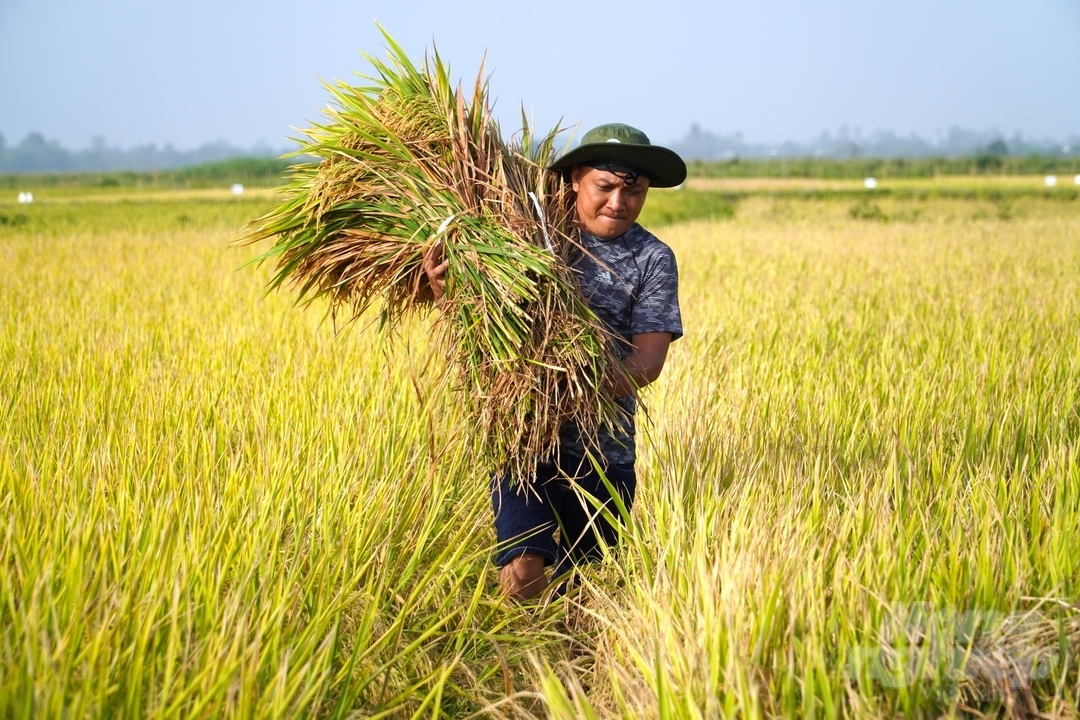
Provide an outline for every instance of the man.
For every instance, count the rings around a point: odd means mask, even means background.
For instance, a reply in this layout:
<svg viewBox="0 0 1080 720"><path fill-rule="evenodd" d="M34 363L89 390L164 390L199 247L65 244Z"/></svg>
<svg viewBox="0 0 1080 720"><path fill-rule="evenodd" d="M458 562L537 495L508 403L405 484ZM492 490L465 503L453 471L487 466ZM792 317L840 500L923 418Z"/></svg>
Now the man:
<svg viewBox="0 0 1080 720"><path fill-rule="evenodd" d="M651 144L644 133L624 124L605 124L587 132L580 145L548 168L568 175L575 193L575 209L585 252L574 263L582 292L595 312L617 339L616 351L630 376L612 391L626 415L620 428L602 428L591 445L599 449L604 474L627 508L632 505L636 485L634 429L637 390L659 378L671 342L683 335L677 293L677 269L673 252L636 222L650 187L674 187L684 182L687 167L675 152ZM493 477L491 492L499 545L496 563L500 568L500 583L508 596L523 600L537 596L549 586L545 568L554 564L553 579L561 576L574 565L601 557L601 543L612 547L618 539L618 529L598 514L593 503L578 496L578 490L588 493L618 517L611 492L586 455L585 444L574 424L568 423L561 427L559 459L539 466L534 484L539 496L520 491L511 477ZM444 294L446 264L429 255L424 265L437 299Z"/></svg>

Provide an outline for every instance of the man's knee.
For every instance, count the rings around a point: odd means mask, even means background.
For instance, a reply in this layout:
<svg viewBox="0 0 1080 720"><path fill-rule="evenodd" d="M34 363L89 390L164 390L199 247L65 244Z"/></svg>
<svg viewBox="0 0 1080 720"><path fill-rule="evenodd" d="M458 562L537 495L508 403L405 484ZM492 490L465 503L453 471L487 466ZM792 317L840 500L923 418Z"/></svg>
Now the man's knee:
<svg viewBox="0 0 1080 720"><path fill-rule="evenodd" d="M500 584L507 595L518 600L527 600L537 596L547 588L548 582L545 572L545 558L537 554L524 552L509 560L500 570Z"/></svg>

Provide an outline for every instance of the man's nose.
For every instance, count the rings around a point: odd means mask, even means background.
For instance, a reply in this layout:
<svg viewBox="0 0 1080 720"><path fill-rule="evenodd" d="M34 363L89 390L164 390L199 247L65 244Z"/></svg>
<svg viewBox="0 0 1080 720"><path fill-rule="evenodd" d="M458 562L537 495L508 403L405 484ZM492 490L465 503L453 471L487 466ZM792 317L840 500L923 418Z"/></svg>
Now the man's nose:
<svg viewBox="0 0 1080 720"><path fill-rule="evenodd" d="M623 189L620 188L613 191L609 194L607 204L610 209L617 210L622 210L625 206L623 194Z"/></svg>

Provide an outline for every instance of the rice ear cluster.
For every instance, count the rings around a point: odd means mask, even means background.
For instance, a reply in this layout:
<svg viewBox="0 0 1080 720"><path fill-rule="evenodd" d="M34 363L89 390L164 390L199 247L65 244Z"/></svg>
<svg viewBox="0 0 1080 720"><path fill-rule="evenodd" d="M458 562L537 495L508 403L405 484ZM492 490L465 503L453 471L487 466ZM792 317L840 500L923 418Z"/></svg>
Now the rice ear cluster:
<svg viewBox="0 0 1080 720"><path fill-rule="evenodd" d="M526 121L518 140L505 142L491 114L482 70L470 95L451 86L448 68L435 53L418 68L386 33L388 61L368 58L376 70L364 86L328 85L336 105L325 110L326 121L307 130L297 154L313 155L320 161L294 166L284 203L249 225L246 242L272 240L273 246L259 259L276 261L277 269L270 286L292 285L303 302L325 296L333 313L353 319L372 308L379 312L381 332L392 332L406 314L431 308L432 292L422 265L427 252L441 242L448 262L446 297L436 306L434 327L449 359L439 384L460 394L476 437L469 443L483 463L527 479L536 463L558 451L558 426L571 419L591 438L600 424L616 422L621 411L608 390L625 371L613 353L610 336L583 299L570 265L579 247L570 188L562 177L544 169L554 159L556 130L538 137Z"/></svg>

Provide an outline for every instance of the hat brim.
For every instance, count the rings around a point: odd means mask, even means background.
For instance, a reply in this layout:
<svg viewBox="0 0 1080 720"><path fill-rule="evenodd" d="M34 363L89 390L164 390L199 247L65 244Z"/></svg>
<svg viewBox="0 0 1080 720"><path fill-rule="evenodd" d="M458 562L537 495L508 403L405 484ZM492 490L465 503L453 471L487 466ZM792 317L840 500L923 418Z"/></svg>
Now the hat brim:
<svg viewBox="0 0 1080 720"><path fill-rule="evenodd" d="M579 146L548 167L552 170L568 170L578 164L598 160L618 162L636 167L649 177L651 187L673 187L681 184L686 180L687 171L685 163L675 152L663 147L652 145L639 145L624 143L604 142Z"/></svg>

